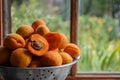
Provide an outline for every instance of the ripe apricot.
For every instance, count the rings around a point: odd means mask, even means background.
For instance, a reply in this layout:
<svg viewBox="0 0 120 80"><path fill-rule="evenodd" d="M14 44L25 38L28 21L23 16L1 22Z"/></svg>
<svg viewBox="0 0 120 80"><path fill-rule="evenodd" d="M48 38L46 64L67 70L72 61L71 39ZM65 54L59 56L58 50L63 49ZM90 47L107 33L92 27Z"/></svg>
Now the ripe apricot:
<svg viewBox="0 0 120 80"><path fill-rule="evenodd" d="M61 37L62 35L62 40L59 47L60 50L65 48L68 43L68 39L67 38L64 34L60 33Z"/></svg>
<svg viewBox="0 0 120 80"><path fill-rule="evenodd" d="M16 31L17 34L19 34L24 38L28 38L34 31L34 30L31 26L27 25L23 25L19 27Z"/></svg>
<svg viewBox="0 0 120 80"><path fill-rule="evenodd" d="M11 33L9 34L5 37L3 42L4 46L12 50L23 47L25 46L25 42L24 38L20 35L15 33Z"/></svg>
<svg viewBox="0 0 120 80"><path fill-rule="evenodd" d="M58 53L62 56L62 61L63 59L62 64L67 64L73 61L73 58L67 53L62 51Z"/></svg>
<svg viewBox="0 0 120 80"><path fill-rule="evenodd" d="M58 47L57 49L51 50L52 51L59 52L59 51Z"/></svg>
<svg viewBox="0 0 120 80"><path fill-rule="evenodd" d="M33 55L38 56L42 56L47 50L48 52L49 45L46 39L42 36L38 34L32 34L29 38L27 42L26 47Z"/></svg>
<svg viewBox="0 0 120 80"><path fill-rule="evenodd" d="M71 43L67 44L68 45L64 48L64 52L66 52L72 56L74 58L78 57L80 53L80 49L79 48L76 44L72 43Z"/></svg>
<svg viewBox="0 0 120 80"><path fill-rule="evenodd" d="M30 65L29 66L29 67L34 68L40 67L40 62L38 61L33 61L35 60L31 61Z"/></svg>
<svg viewBox="0 0 120 80"><path fill-rule="evenodd" d="M48 51L42 56L41 57L41 62L42 66L58 66L62 65L62 59L61 55L57 52L53 51Z"/></svg>
<svg viewBox="0 0 120 80"><path fill-rule="evenodd" d="M10 50L2 46L0 46L0 65L6 65L6 64L9 60L10 54L11 54Z"/></svg>
<svg viewBox="0 0 120 80"><path fill-rule="evenodd" d="M62 40L62 35L61 37L60 33L56 32L50 32L44 35L44 36L47 41L48 41L49 45L49 50L53 50L59 48L60 45Z"/></svg>
<svg viewBox="0 0 120 80"><path fill-rule="evenodd" d="M49 28L45 25L40 25L36 28L35 33L39 34L43 36L47 33L50 32Z"/></svg>
<svg viewBox="0 0 120 80"><path fill-rule="evenodd" d="M16 49L12 52L12 53L10 57L10 62L12 66L19 67L26 67L30 64L32 59L32 55L27 49L23 48L18 48Z"/></svg>
<svg viewBox="0 0 120 80"><path fill-rule="evenodd" d="M41 59L40 61L41 57L35 56L34 57L33 55L32 60L29 66L29 67L36 68L37 67L41 67Z"/></svg>
<svg viewBox="0 0 120 80"><path fill-rule="evenodd" d="M36 28L40 25L46 25L45 21L42 19L36 19L32 24L33 29L36 30Z"/></svg>

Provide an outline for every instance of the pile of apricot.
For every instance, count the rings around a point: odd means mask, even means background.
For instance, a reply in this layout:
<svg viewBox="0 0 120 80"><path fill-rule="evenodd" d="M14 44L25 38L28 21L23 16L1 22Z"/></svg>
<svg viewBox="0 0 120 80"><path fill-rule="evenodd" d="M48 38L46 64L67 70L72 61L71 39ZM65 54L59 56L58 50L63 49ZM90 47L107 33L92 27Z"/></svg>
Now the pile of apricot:
<svg viewBox="0 0 120 80"><path fill-rule="evenodd" d="M22 25L17 29L15 33L10 33L6 36L5 37L3 41L3 46L0 47L0 66L18 67L44 67L55 66L59 66L65 64L67 64L71 62L77 57L80 55L80 51L79 47L75 44L69 42L67 38L64 34L57 32L50 31L50 30L46 24L44 20L40 19L38 19L34 21L33 22L31 25Z"/></svg>

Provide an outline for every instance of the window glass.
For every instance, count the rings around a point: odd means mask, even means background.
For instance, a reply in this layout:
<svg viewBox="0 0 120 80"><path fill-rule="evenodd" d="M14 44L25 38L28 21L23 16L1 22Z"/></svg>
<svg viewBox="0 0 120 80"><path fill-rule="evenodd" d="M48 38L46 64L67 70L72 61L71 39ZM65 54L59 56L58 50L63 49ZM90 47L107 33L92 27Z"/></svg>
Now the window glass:
<svg viewBox="0 0 120 80"><path fill-rule="evenodd" d="M78 13L79 11L78 24L78 44L81 49L81 57L77 65L77 72L119 72L120 70L120 6L120 0L79 0Z"/></svg>
<svg viewBox="0 0 120 80"><path fill-rule="evenodd" d="M39 18L39 19L43 19L44 20L51 31L55 31L63 33L69 38L69 23L70 19L69 21L70 11L70 0L12 0L12 8L11 6L12 13L11 11L12 15L12 32L15 32L18 27L20 27L20 25L26 24L31 25L33 21Z"/></svg>

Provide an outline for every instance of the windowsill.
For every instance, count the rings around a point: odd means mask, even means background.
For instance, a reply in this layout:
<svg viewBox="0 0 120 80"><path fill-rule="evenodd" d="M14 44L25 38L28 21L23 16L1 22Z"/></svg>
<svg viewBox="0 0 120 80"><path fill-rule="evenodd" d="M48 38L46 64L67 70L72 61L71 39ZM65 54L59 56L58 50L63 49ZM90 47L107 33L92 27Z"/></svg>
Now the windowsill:
<svg viewBox="0 0 120 80"><path fill-rule="evenodd" d="M78 73L77 75L73 76L69 76L68 75L67 80L82 80L80 79L85 80L91 80L96 79L94 80L99 79L99 80L102 79L115 80L120 80L120 73Z"/></svg>

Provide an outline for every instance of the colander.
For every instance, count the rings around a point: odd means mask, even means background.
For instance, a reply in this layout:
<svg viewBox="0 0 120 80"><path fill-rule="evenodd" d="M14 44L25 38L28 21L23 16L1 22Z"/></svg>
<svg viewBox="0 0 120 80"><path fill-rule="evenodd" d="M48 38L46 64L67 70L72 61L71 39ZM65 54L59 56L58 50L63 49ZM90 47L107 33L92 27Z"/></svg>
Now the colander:
<svg viewBox="0 0 120 80"><path fill-rule="evenodd" d="M65 80L70 71L70 70L72 66L72 65L76 63L80 57L81 56L77 57L78 58L74 59L74 61L68 64L63 65L59 66L47 67L33 68L23 68L9 67L0 66L0 80Z"/></svg>

